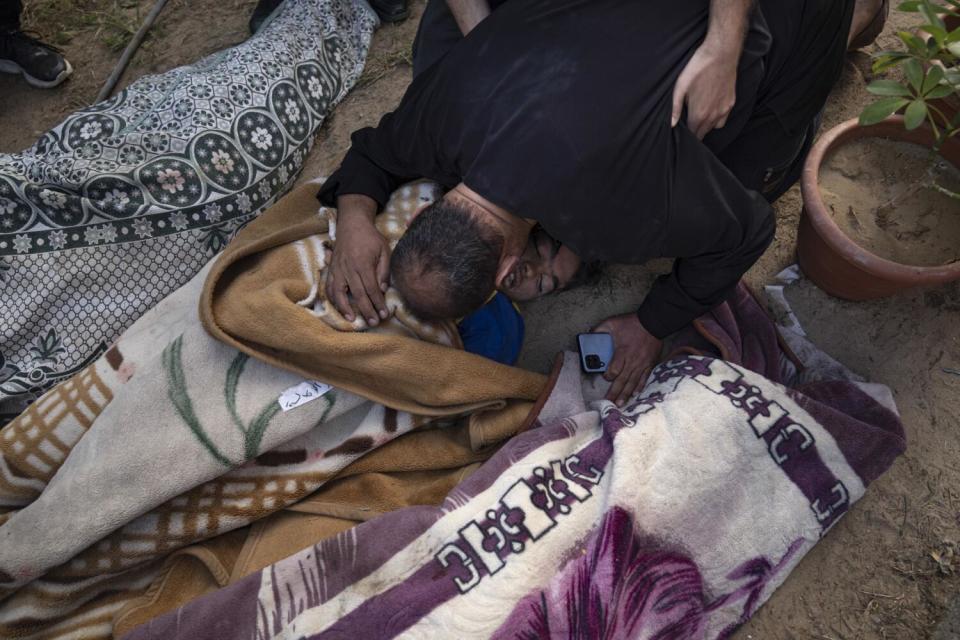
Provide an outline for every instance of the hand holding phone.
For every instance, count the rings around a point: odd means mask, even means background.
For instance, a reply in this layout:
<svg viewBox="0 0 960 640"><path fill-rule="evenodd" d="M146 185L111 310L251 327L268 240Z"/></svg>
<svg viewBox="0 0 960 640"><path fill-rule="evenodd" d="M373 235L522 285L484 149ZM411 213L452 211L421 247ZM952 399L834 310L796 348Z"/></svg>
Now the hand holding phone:
<svg viewBox="0 0 960 640"><path fill-rule="evenodd" d="M614 347L612 336L608 333L582 333L577 335L581 366L585 373L604 373L613 357Z"/></svg>

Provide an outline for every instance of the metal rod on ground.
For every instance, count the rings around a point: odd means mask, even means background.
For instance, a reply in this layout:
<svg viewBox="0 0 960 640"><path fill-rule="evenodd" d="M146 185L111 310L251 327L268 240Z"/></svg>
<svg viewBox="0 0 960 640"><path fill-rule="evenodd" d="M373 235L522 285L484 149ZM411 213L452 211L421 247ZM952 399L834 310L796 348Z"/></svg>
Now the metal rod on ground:
<svg viewBox="0 0 960 640"><path fill-rule="evenodd" d="M119 61L98 94L95 101L100 102L109 97L129 63L132 57L142 42L151 27L167 2L167 0L157 0L150 12L125 49Z"/></svg>

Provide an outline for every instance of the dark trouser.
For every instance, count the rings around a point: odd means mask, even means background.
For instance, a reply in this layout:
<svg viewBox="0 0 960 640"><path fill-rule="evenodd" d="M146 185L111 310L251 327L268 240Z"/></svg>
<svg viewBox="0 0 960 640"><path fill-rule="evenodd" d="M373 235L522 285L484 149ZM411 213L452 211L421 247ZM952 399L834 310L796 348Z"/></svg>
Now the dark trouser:
<svg viewBox="0 0 960 640"><path fill-rule="evenodd" d="M444 56L463 36L445 0L429 0L426 8L423 13L413 45L413 76L417 76ZM507 0L489 0L491 10L495 10Z"/></svg>
<svg viewBox="0 0 960 640"><path fill-rule="evenodd" d="M21 0L0 0L0 31L16 30L20 28L20 15L22 11L22 4Z"/></svg>
<svg viewBox="0 0 960 640"><path fill-rule="evenodd" d="M774 202L788 190L800 177L807 154L811 148L820 124L822 111L816 115L805 129L797 133L788 133L776 115L769 111L761 111L753 116L731 145L718 154L718 158L740 181L747 188L758 192L769 202Z"/></svg>
<svg viewBox="0 0 960 640"><path fill-rule="evenodd" d="M750 106L748 117L730 118L726 127L707 136L704 142L747 188L757 191L769 202L775 201L800 178L805 160L818 131L829 90L840 75L846 53L846 40L853 14L854 0L805 0L801 24L792 34L784 32L784 16L776 12L777 2L760 0L759 5L764 11L774 37L774 47L764 61L766 80L762 83L764 96L758 96ZM725 138L716 146L710 138Z"/></svg>
<svg viewBox="0 0 960 640"><path fill-rule="evenodd" d="M413 76L416 77L445 55L463 36L444 0L430 0L427 5L422 16L412 47L413 59Z"/></svg>

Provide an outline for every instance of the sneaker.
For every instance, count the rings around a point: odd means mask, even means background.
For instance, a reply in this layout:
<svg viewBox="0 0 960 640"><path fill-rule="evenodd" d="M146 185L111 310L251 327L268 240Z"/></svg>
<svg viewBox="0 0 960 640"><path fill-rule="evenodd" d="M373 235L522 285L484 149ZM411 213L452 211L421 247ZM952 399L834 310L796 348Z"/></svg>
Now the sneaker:
<svg viewBox="0 0 960 640"><path fill-rule="evenodd" d="M369 0L371 6L375 11L383 23L393 23L405 20L409 14L407 0Z"/></svg>
<svg viewBox="0 0 960 640"><path fill-rule="evenodd" d="M0 32L0 73L22 74L29 84L38 88L52 88L62 83L72 72L72 66L63 56L61 51L55 47L45 44L20 30Z"/></svg>
<svg viewBox="0 0 960 640"><path fill-rule="evenodd" d="M248 26L251 34L256 34L263 25L266 20L281 3L284 0L259 0L251 15Z"/></svg>

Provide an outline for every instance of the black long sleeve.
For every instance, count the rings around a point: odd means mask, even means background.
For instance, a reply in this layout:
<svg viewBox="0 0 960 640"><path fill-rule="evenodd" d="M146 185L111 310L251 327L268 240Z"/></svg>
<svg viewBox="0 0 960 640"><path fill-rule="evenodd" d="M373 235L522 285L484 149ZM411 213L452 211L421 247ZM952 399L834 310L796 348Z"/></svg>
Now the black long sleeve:
<svg viewBox="0 0 960 640"><path fill-rule="evenodd" d="M351 146L341 165L325 182L317 197L324 206L336 206L336 200L339 195L357 194L369 196L382 208L393 191L402 184L420 178L429 178L449 188L460 182L462 174L458 165L451 163L445 149L450 143L449 137L437 135L437 98L443 96L443 88L437 86L439 81L435 74L423 74L411 84L396 110L383 116L376 127L367 127L354 132L351 137Z"/></svg>
<svg viewBox="0 0 960 640"><path fill-rule="evenodd" d="M326 181L317 196L323 205L334 207L338 196L352 194L366 195L376 201L379 209L385 206L392 192L400 185L417 177L414 158L406 157L402 150L418 148L411 138L415 132L391 125L396 118L395 113L387 113L376 128L368 127L354 132L351 137L351 146L339 168Z"/></svg>
<svg viewBox="0 0 960 640"><path fill-rule="evenodd" d="M678 330L724 300L773 240L775 229L775 218L772 208L758 192L745 190L734 175L701 143L684 127L676 127L673 137L674 156L671 177L670 220L661 255L676 258L672 272L657 279L638 311L639 320L652 335L662 338Z"/></svg>
<svg viewBox="0 0 960 640"><path fill-rule="evenodd" d="M338 196L352 194L366 195L376 201L380 210L384 207L390 195L403 182L399 176L384 169L364 152L366 146L359 142L358 138L376 131L365 129L354 133L351 138L353 144L339 168L325 182L317 196L321 203L326 206L335 207Z"/></svg>

